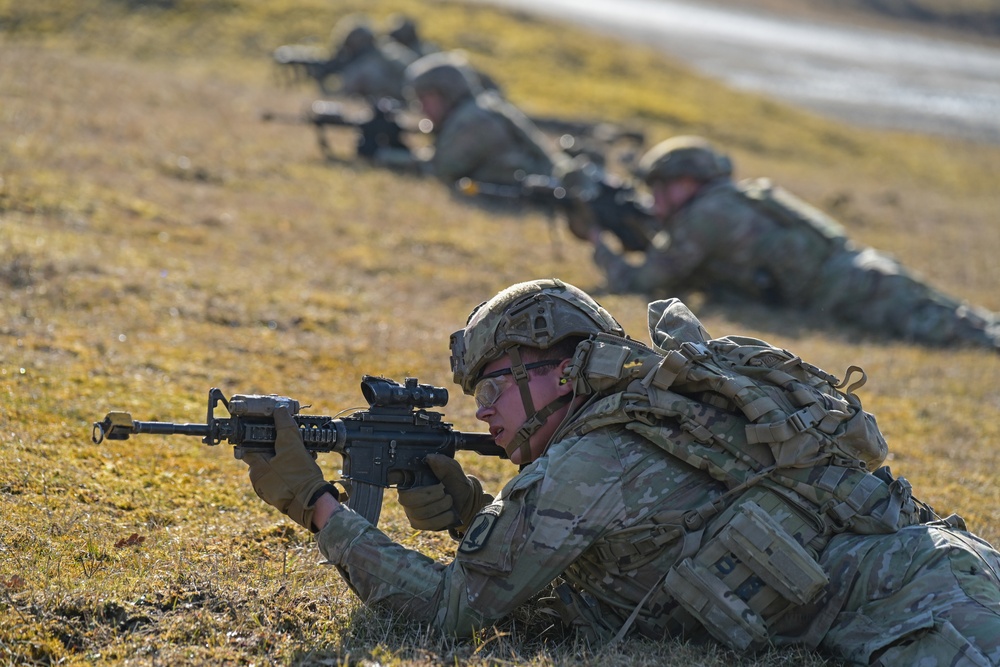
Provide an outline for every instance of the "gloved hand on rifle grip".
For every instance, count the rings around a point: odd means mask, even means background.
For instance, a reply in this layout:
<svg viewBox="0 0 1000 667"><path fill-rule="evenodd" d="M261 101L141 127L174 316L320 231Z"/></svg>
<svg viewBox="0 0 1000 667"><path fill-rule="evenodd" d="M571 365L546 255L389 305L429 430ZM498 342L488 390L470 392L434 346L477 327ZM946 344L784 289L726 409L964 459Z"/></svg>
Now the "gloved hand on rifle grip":
<svg viewBox="0 0 1000 667"><path fill-rule="evenodd" d="M436 531L450 529L458 533L463 533L481 508L492 502L493 497L483 491L480 481L476 477L466 475L457 460L442 454L428 454L425 461L440 482L434 485L398 490L399 500L413 529Z"/></svg>
<svg viewBox="0 0 1000 667"><path fill-rule="evenodd" d="M314 532L313 519L315 501L325 492L329 492L336 498L338 493L335 487L326 480L312 453L307 450L300 436L298 427L288 407L280 406L275 408L273 415L276 429L275 454L245 453L242 459L248 464L250 481L257 495L264 501L278 509L300 525Z"/></svg>

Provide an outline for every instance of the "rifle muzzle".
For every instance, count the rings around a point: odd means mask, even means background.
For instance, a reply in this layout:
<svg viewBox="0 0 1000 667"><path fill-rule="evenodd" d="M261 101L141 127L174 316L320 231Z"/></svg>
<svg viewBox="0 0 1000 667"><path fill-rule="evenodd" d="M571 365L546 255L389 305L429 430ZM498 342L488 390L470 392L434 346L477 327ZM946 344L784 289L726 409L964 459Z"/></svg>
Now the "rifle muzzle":
<svg viewBox="0 0 1000 667"><path fill-rule="evenodd" d="M104 420L93 424L92 439L95 444L100 444L104 439L113 440L127 440L134 429L134 424L131 414L126 412L109 412Z"/></svg>

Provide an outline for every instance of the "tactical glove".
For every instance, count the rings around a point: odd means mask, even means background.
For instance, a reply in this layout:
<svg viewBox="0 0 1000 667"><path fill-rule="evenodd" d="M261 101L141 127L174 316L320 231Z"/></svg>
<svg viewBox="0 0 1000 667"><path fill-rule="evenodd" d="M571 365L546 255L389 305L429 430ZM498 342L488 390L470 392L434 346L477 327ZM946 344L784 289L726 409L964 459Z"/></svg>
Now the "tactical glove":
<svg viewBox="0 0 1000 667"><path fill-rule="evenodd" d="M285 405L274 409L274 420L276 428L275 454L245 453L242 458L249 466L249 475L252 486L259 497L285 514L295 522L311 531L316 532L312 522L315 501L325 492L329 492L335 497L339 497L336 488L324 479L322 471L315 461L313 455L306 449L290 411Z"/></svg>
<svg viewBox="0 0 1000 667"><path fill-rule="evenodd" d="M459 463L454 459L442 454L428 454L425 461L439 480L439 484L398 490L398 497L411 526L419 530L434 530L453 529L453 533L463 533L481 508L492 502L493 497L483 492L481 483L477 478L465 475Z"/></svg>

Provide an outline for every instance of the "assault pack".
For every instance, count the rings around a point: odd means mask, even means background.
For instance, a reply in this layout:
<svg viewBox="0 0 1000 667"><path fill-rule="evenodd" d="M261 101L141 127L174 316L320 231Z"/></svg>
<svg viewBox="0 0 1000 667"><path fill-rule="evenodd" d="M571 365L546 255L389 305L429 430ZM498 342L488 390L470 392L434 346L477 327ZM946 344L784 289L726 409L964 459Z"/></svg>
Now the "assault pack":
<svg viewBox="0 0 1000 667"><path fill-rule="evenodd" d="M687 307L675 298L649 304L650 347L631 339L601 334L581 343L566 374L579 395L594 396L568 430L580 434L609 424L622 424L678 458L722 481L728 490L708 505L684 510L679 516L652 517L655 524L676 526L684 536L679 560L664 577L662 586L678 604L671 618L683 629L704 628L718 640L737 650L760 649L792 627L796 609L820 601L830 580L817 561L832 536L848 530L858 534L892 533L905 526L936 518L931 509L911 497L911 484L882 467L888 448L873 416L864 410L855 392L867 379L862 369L851 365L844 381L786 351L754 338L735 336L712 339ZM608 565L623 571L663 545L642 543L633 527L628 536L610 536L596 549L608 553Z"/></svg>

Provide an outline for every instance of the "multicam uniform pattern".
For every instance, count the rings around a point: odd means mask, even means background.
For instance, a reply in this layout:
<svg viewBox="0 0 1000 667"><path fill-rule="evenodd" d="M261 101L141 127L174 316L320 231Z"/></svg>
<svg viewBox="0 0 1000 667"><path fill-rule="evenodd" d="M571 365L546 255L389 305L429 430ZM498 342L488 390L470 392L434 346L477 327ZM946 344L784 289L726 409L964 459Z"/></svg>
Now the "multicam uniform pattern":
<svg viewBox="0 0 1000 667"><path fill-rule="evenodd" d="M971 307L932 288L892 258L873 249L856 247L846 238L840 225L818 210L763 179L735 183L726 178L709 183L668 220L642 264L635 267L603 246L598 246L594 261L606 271L609 288L616 291L673 292L682 289L727 289L766 302L801 307L887 335L933 345L965 343L1000 349L1000 322L995 314Z"/></svg>
<svg viewBox="0 0 1000 667"><path fill-rule="evenodd" d="M337 512L318 536L319 547L331 562L341 566L350 585L366 603L385 603L430 620L444 631L465 635L512 612L566 572L608 598L608 628L619 626L678 556L682 540L671 540L652 564L615 575L601 568L595 548L607 535L646 523L653 513L699 505L720 495L725 488L620 426L562 440L552 445L547 453L512 479L480 516L490 516L481 523L473 522L452 563L446 566L396 544L362 518L345 508ZM656 637L664 635L654 616L643 615L638 626ZM670 602L661 595L652 599L646 607L658 611Z"/></svg>
<svg viewBox="0 0 1000 667"><path fill-rule="evenodd" d="M892 535L863 536L846 534L834 538L820 560L825 570L832 573L857 573L853 579L842 576L833 579L836 597L844 596L844 603L819 647L845 660L862 664L941 666L948 665L999 665L1000 657L1000 555L981 539L963 530L960 520L955 528L942 524L909 526Z"/></svg>
<svg viewBox="0 0 1000 667"><path fill-rule="evenodd" d="M398 545L347 507L338 510L318 536L319 549L339 568L354 591L368 604L382 604L431 621L444 632L465 635L506 615L556 582L567 582L540 603L550 605L591 639L609 639L639 607L630 629L654 640L668 636L704 637L708 635L663 589L666 573L698 547L699 538L682 527L683 513L722 497L727 487L707 474L665 453L662 449L624 424L594 425L600 414L579 414L567 436L553 443L546 454L517 474L473 522L452 563L445 565ZM819 555L819 562L831 582L818 601L793 610L773 626L772 642L821 648L833 656L864 664L1000 665L1000 554L954 522L906 527L894 533L874 535L841 534L833 537ZM673 431L678 440L686 435L678 428ZM719 528L708 522L707 534Z"/></svg>
<svg viewBox="0 0 1000 667"><path fill-rule="evenodd" d="M517 184L517 174L551 174L557 153L548 145L548 140L520 111L492 91L460 100L436 132L433 156L429 165L434 175L450 186L463 177L492 183Z"/></svg>

